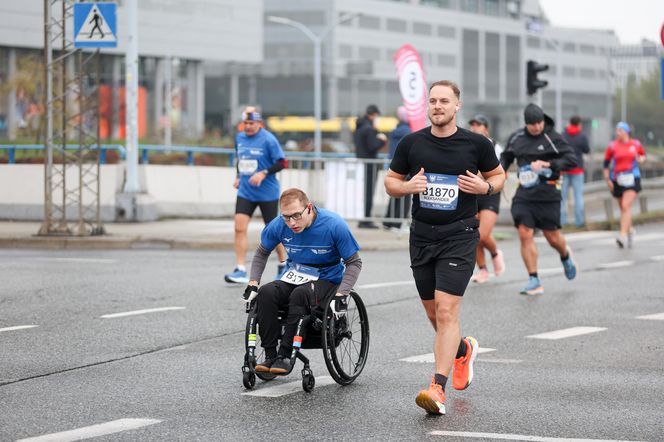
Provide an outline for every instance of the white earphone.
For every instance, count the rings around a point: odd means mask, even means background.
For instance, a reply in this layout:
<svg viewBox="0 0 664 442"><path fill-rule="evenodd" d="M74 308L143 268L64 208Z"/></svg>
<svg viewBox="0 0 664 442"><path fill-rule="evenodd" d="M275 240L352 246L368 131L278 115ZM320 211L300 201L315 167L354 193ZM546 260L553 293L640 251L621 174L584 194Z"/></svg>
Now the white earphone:
<svg viewBox="0 0 664 442"><path fill-rule="evenodd" d="M460 108L457 104L455 107L456 112L457 110L458 112Z"/></svg>

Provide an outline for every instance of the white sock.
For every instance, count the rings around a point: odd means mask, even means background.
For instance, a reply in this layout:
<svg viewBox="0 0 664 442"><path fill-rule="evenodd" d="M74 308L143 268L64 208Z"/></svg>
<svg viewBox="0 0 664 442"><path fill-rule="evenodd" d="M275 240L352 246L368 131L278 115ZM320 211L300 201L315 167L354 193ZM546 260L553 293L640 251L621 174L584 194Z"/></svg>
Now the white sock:
<svg viewBox="0 0 664 442"><path fill-rule="evenodd" d="M246 272L246 267L243 265L236 265L236 267L239 271Z"/></svg>

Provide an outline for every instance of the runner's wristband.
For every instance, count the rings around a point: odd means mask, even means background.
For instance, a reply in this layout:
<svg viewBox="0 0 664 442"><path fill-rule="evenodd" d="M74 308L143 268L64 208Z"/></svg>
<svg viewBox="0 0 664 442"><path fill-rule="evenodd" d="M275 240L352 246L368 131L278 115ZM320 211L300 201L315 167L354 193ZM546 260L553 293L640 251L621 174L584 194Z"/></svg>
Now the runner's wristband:
<svg viewBox="0 0 664 442"><path fill-rule="evenodd" d="M270 168L262 170L261 172L265 172L267 175L274 174L282 170L288 166L288 163L286 159L280 159L271 166Z"/></svg>

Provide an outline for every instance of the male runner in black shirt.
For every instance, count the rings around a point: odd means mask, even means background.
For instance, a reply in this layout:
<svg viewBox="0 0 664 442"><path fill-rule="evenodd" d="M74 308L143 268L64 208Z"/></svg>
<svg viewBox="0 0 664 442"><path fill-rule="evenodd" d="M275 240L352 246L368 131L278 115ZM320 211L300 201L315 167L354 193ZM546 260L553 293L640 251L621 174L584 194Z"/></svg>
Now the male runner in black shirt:
<svg viewBox="0 0 664 442"><path fill-rule="evenodd" d="M553 127L555 122L538 106L531 103L524 109L525 128L520 129L510 136L507 146L501 155L501 163L506 171L515 159L517 160L519 186L512 201L511 212L519 234L522 258L529 274L529 281L520 293L527 295L536 295L544 292L537 271L537 250L534 239L534 228L541 229L546 240L560 255L565 275L570 280L576 276L576 267L564 237L560 231L560 209L561 193L558 186L560 171L575 168L577 163L574 150Z"/></svg>
<svg viewBox="0 0 664 442"><path fill-rule="evenodd" d="M385 180L385 186L389 196L398 197L414 194L410 242L411 266L419 295L436 333L434 344L435 374L428 390L421 390L416 399L416 404L432 414L445 414L445 385L454 362L453 387L460 390L467 388L473 380L473 363L479 348L477 341L471 337L461 338L459 316L461 301L475 265L476 247L479 239L476 195L486 195L501 192L505 179L505 174L496 157L492 143L485 137L456 126L456 115L460 107L460 90L454 82L443 80L433 84L429 90L428 111L431 126L405 136L398 145ZM413 177L407 182L406 175Z"/></svg>

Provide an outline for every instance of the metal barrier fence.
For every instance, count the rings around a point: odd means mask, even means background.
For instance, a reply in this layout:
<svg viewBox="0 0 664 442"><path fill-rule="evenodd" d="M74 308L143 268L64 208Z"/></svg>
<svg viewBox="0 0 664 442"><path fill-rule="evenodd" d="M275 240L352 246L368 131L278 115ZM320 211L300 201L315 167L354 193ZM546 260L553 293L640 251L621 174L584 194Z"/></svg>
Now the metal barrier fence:
<svg viewBox="0 0 664 442"><path fill-rule="evenodd" d="M186 154L186 165L195 165L195 156L202 154L216 155L228 158L228 165L234 165L236 149L225 147L197 146L174 145L170 146L145 144L139 144L139 156L141 164L149 164L150 160L150 153L159 153L163 154L176 153L182 153ZM303 164L307 165L307 159L317 157L322 159L339 158L354 158L354 154L350 153L342 153L324 152L317 155L315 152L297 152L285 151L286 158L297 158L303 160ZM16 151L43 151L45 146L38 144L4 145L0 143L0 153L4 151L7 152L8 164L16 164ZM114 151L118 152L120 159L124 160L126 156L126 150L124 146L113 144L106 144L99 146L92 146L93 149L101 148L101 164L106 164L106 155L108 151ZM79 149L78 144L67 144L67 150L75 150ZM379 154L378 158L386 158L386 154Z"/></svg>
<svg viewBox="0 0 664 442"><path fill-rule="evenodd" d="M384 223L386 227L400 228L410 217L411 197L395 199L386 195L383 185L383 180L390 161L383 153L378 159L359 159L350 154L324 152L317 158L314 152L292 152L286 151L285 154L290 163L287 170L279 174L282 189L297 187L303 189L317 205L336 211L347 220ZM195 165L195 155L207 154L227 156L222 162L232 167L235 162L235 150L231 148L196 146L177 146L139 145L141 164L149 164L150 153L186 153L186 164ZM646 198L654 201L661 199L662 179L656 177L664 172L661 168L645 171L642 183L644 190L640 195L641 211L649 211ZM603 181L586 183L585 194L587 211L596 202L603 205L606 219L612 219L611 209L612 199L608 194ZM16 160L16 152L22 150L43 151L43 145L0 145L0 153L7 152L8 163L13 164ZM101 163L105 164L105 154L109 151L117 151L121 159L125 157L125 148L121 145L101 145ZM508 208L514 190L506 188L503 197ZM73 150L78 149L78 145L73 144L67 146ZM505 210L503 215L508 218L509 210ZM660 208L658 203L651 208Z"/></svg>

